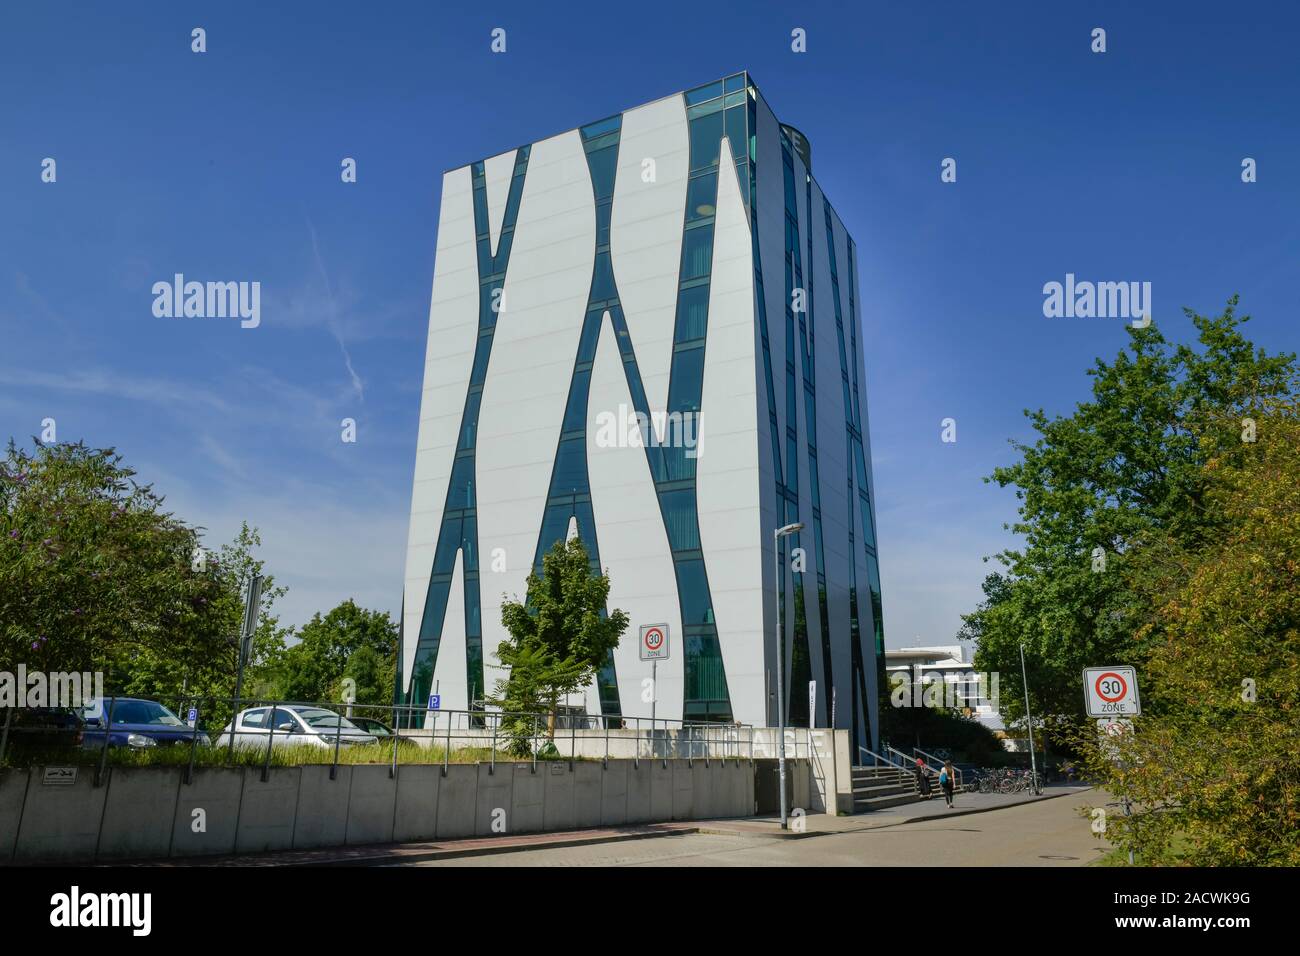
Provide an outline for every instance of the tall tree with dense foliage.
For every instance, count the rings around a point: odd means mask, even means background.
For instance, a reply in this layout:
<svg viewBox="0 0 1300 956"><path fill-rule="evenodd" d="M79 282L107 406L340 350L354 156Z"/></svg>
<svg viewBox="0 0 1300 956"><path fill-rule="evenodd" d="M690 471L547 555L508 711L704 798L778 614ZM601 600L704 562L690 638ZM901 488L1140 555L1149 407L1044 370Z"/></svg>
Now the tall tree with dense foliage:
<svg viewBox="0 0 1300 956"><path fill-rule="evenodd" d="M76 444L37 444L31 453L10 441L0 471L0 660L25 663L31 671L105 671L106 686L110 691L143 694L178 693L185 682L190 693L228 693L233 688L235 643L243 613L241 585L252 567L261 568L251 555L257 533L245 528L237 541L215 554L205 552L200 530L165 510L163 497L141 482L115 451ZM271 585L264 593L257 653L273 656L278 629L269 611L280 590Z"/></svg>
<svg viewBox="0 0 1300 956"><path fill-rule="evenodd" d="M496 683L493 703L509 713L547 714L547 736L554 735L559 704L566 696L587 686L618 644L629 623L627 613L618 609L605 613L611 581L593 569L587 552L579 537L557 542L543 557L542 574L529 573L525 603L503 597L502 622L510 636L499 644L498 656L503 666L510 669L509 675ZM506 719L503 723L518 747L525 747L532 732L531 721Z"/></svg>
<svg viewBox="0 0 1300 956"><path fill-rule="evenodd" d="M274 691L281 699L314 702L341 701L344 678L355 680L356 704L392 705L399 630L387 612L366 610L349 598L323 616L319 612L298 632L299 642L287 648L280 658Z"/></svg>
<svg viewBox="0 0 1300 956"><path fill-rule="evenodd" d="M248 582L255 574L263 577L257 625L245 669L241 696L267 696L273 692L273 682L290 628L281 626L273 605L288 589L278 585L255 553L261 546L260 532L244 523L234 540L203 556L202 573L215 580L225 599L220 603L223 639L208 647L204 653L177 653L167 648L131 648L112 657L109 663L110 688L119 693L168 701L175 697L219 699L234 697L238 667L238 641L242 627Z"/></svg>
<svg viewBox="0 0 1300 956"><path fill-rule="evenodd" d="M1166 528L1154 529L1134 541L1126 572L1134 596L1144 609L1135 634L1135 656L1140 665L1143 711L1133 734L1118 745L1118 764L1095 746L1095 729L1088 728L1080 741L1094 772L1112 794L1132 801L1135 814L1109 816L1106 834L1109 841L1134 850L1148 863L1179 862L1200 865L1300 865L1300 401L1267 402L1249 422L1226 415L1206 432L1236 432L1242 437L1224 445L1207 438L1209 458L1204 467L1200 513L1206 533L1190 538Z"/></svg>
<svg viewBox="0 0 1300 956"><path fill-rule="evenodd" d="M1294 354L1268 355L1245 338L1235 296L1220 315L1211 318L1185 310L1197 332L1198 346L1170 345L1157 326L1128 330L1129 344L1111 363L1098 359L1089 371L1093 395L1068 416L1050 417L1041 410L1025 412L1039 437L1033 444L1013 443L1021 461L995 470L989 481L1016 488L1020 519L1008 527L1024 538L1024 545L995 556L1004 569L985 581L985 602L965 619L964 636L977 642L976 664L980 669L1001 672L1003 705L1011 721L1023 716L1019 647L1023 643L1035 716L1072 720L1082 712L1081 669L1090 664L1131 662L1137 653L1133 639L1142 603L1124 572L1134 541L1158 530L1190 545L1205 538L1206 463L1241 438L1229 424L1259 412L1267 400L1293 392L1297 371Z"/></svg>

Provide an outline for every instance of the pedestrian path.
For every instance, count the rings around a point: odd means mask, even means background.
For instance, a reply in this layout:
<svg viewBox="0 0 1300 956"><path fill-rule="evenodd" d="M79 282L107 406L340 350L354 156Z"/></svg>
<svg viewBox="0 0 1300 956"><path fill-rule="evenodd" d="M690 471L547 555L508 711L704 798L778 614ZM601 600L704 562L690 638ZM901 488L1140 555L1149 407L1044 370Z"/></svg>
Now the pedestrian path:
<svg viewBox="0 0 1300 956"><path fill-rule="evenodd" d="M230 867L353 865L396 865L542 849L554 849L700 833L726 836L795 839L892 827L916 821L990 811L1089 791L1087 786L1052 786L1041 794L957 794L953 809L947 809L941 797L883 811L846 816L830 816L822 814L792 815L790 829L782 830L776 815L741 818L634 825L548 833L518 834L435 841L270 852L221 857L175 858L129 864L136 866L176 866L199 865Z"/></svg>
<svg viewBox="0 0 1300 956"><path fill-rule="evenodd" d="M728 820L695 821L700 832L795 839L832 833L845 833L889 827L917 821L979 813L1088 792L1091 788L1084 785L1058 785L1045 787L1042 794L963 793L955 795L953 809L948 809L941 795L885 810L846 816L830 816L822 814L792 815L790 828L784 831L779 827L779 817L775 815Z"/></svg>

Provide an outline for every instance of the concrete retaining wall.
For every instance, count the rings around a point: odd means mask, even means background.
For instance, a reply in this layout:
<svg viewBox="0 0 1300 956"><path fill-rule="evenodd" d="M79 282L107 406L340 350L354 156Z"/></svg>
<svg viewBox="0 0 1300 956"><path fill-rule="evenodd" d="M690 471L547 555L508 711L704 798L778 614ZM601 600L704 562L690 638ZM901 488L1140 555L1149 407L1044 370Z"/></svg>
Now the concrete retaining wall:
<svg viewBox="0 0 1300 956"><path fill-rule="evenodd" d="M349 796L353 766L338 766L332 780L329 766L302 766L292 843L294 849L305 849L341 845L346 842Z"/></svg>
<svg viewBox="0 0 1300 956"><path fill-rule="evenodd" d="M92 858L97 846L107 791L105 786L94 787L94 768L78 767L74 782L69 785L51 785L45 782L44 767L31 770L14 853L14 860L34 859L75 860Z"/></svg>
<svg viewBox="0 0 1300 956"><path fill-rule="evenodd" d="M12 858L17 837L28 786L29 772L25 770L0 770L0 865Z"/></svg>
<svg viewBox="0 0 1300 956"><path fill-rule="evenodd" d="M745 761L655 759L634 760L518 763L398 766L395 778L386 765L339 766L331 780L329 766L272 767L264 782L260 767L196 769L189 784L180 768L111 768L96 788L93 768L79 768L75 783L59 786L44 783L44 768L0 773L0 863L43 860L142 859L470 837L693 819L748 816L754 812L754 766ZM808 760L790 761L796 799L803 807L816 790Z"/></svg>
<svg viewBox="0 0 1300 956"><path fill-rule="evenodd" d="M372 765L357 765L352 768L350 793L346 814L346 844L353 845L392 842L395 825L395 813L397 786L388 766Z"/></svg>
<svg viewBox="0 0 1300 956"><path fill-rule="evenodd" d="M249 768L245 769L236 838L236 852L242 853L289 849L293 844L299 791L304 767L271 767L264 782L260 771ZM309 786L316 779L314 774L308 774Z"/></svg>
<svg viewBox="0 0 1300 956"><path fill-rule="evenodd" d="M544 831L549 832L576 828L575 818L574 781L575 773L571 772L568 764L559 761L539 766L539 773L545 774Z"/></svg>
<svg viewBox="0 0 1300 956"><path fill-rule="evenodd" d="M436 836L440 793L441 767L426 765L401 765L397 769L393 841L404 842L431 840Z"/></svg>
<svg viewBox="0 0 1300 956"><path fill-rule="evenodd" d="M509 826L512 833L543 832L544 823L545 785L544 766L539 766L535 772L530 762L508 765L507 770L512 776L512 793ZM502 772L499 765L498 773Z"/></svg>
<svg viewBox="0 0 1300 956"><path fill-rule="evenodd" d="M233 853L235 845L243 787L244 770L236 768L203 768L194 770L192 783L179 787L169 855L179 857Z"/></svg>
<svg viewBox="0 0 1300 956"><path fill-rule="evenodd" d="M476 765L453 765L446 768L438 783L439 789L436 836L445 839L473 836L475 832L478 769Z"/></svg>
<svg viewBox="0 0 1300 956"><path fill-rule="evenodd" d="M650 761L641 761L628 764L627 783L627 804L626 823L631 824L646 822L651 820L653 810L651 798L652 790L652 767Z"/></svg>
<svg viewBox="0 0 1300 956"><path fill-rule="evenodd" d="M115 768L109 777L103 817L99 832L97 854L100 858L137 858L164 857L169 854L177 799L182 775L180 768Z"/></svg>

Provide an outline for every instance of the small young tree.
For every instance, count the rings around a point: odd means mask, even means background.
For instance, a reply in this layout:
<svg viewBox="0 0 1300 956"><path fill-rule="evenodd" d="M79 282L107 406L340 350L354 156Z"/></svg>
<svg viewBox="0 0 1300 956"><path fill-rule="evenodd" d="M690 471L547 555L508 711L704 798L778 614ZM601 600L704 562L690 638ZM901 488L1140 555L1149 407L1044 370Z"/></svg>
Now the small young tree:
<svg viewBox="0 0 1300 956"><path fill-rule="evenodd" d="M628 617L622 609L604 613L610 586L609 578L594 572L582 540L574 538L556 543L543 558L542 574L529 573L525 603L503 596L502 623L511 636L500 643L497 653L502 665L509 669L509 676L497 682L490 703L510 714L545 713L548 739L553 738L559 704L564 697L585 687L615 648L628 625ZM506 717L502 727L513 740L515 752L527 753L532 732L531 718Z"/></svg>

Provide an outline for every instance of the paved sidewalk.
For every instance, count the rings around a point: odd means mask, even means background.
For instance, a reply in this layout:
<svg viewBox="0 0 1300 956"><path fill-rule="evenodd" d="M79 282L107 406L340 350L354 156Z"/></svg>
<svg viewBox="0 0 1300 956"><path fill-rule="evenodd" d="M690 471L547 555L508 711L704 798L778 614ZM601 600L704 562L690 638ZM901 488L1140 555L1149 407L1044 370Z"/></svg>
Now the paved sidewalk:
<svg viewBox="0 0 1300 956"><path fill-rule="evenodd" d="M912 822L982 813L1087 792L1092 788L1085 785L1056 785L1045 787L1042 795L1036 796L1030 793L1012 794L990 794L968 793L955 795L953 808L949 810L940 794L929 800L882 810L846 816L811 814L802 818L802 830L795 823L790 830L781 831L777 815L727 820L695 821L698 832L725 835L763 836L784 839L796 839L836 833L849 833L895 826Z"/></svg>
<svg viewBox="0 0 1300 956"><path fill-rule="evenodd" d="M803 829L780 830L778 815L769 816L635 825L551 833L521 834L409 843L283 851L216 857L175 858L114 865L183 867L197 865L228 867L366 865L395 865L546 849L557 849L688 834L793 839L875 830L920 821L992 811L1089 791L1088 786L1052 786L1041 797L1030 794L961 794L954 798L954 809L947 809L942 797L881 811L848 816L813 814L802 817Z"/></svg>
<svg viewBox="0 0 1300 956"><path fill-rule="evenodd" d="M693 822L675 822L547 833L508 835L422 842L266 852L233 856L174 858L126 863L106 863L102 865L151 866L208 866L231 867L364 865L403 864L449 858L479 856L539 849L576 847L696 833L699 827Z"/></svg>

